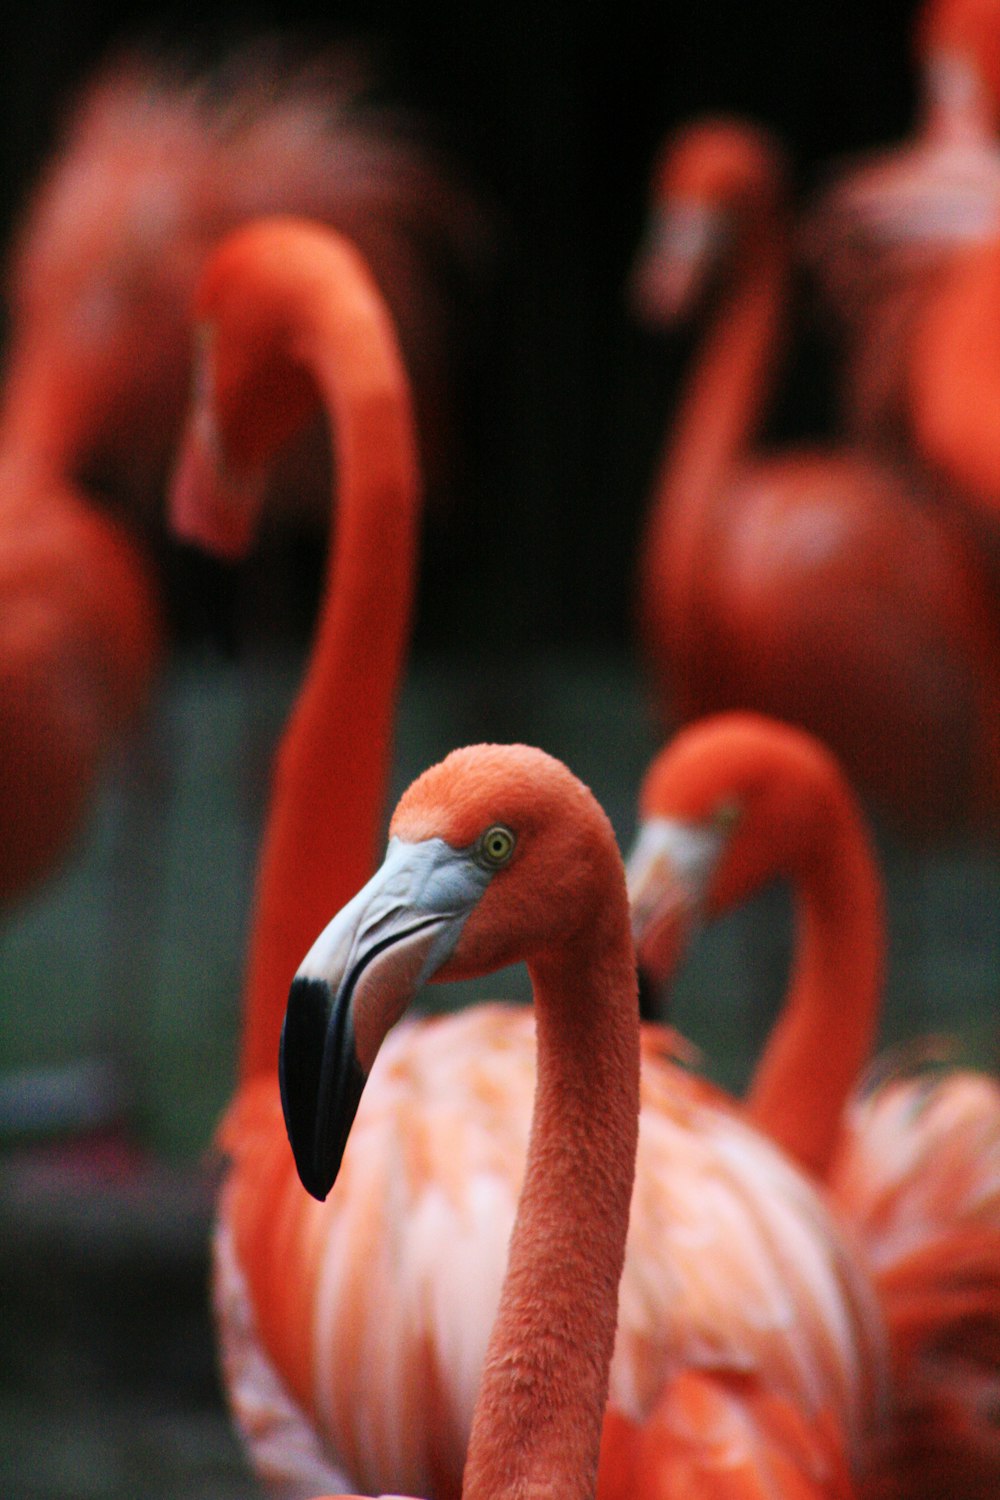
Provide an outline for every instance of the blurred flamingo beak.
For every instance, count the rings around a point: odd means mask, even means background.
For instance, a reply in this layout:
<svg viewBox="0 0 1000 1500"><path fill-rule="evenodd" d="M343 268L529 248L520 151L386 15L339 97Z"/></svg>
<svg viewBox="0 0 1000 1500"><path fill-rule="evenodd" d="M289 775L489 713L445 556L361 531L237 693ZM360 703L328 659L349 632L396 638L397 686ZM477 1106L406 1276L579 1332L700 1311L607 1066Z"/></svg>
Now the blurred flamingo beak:
<svg viewBox="0 0 1000 1500"><path fill-rule="evenodd" d="M710 883L725 844L725 832L713 827L705 828L666 818L651 818L643 822L625 866L637 962L642 973L658 987L673 979L687 948L703 920L705 903Z"/></svg>
<svg viewBox="0 0 1000 1500"><path fill-rule="evenodd" d="M724 238L724 225L720 216L697 203L675 203L654 210L644 241L637 254L628 287L628 301L633 314L639 321L655 327L667 327L686 314L698 298L709 268L715 260Z"/></svg>

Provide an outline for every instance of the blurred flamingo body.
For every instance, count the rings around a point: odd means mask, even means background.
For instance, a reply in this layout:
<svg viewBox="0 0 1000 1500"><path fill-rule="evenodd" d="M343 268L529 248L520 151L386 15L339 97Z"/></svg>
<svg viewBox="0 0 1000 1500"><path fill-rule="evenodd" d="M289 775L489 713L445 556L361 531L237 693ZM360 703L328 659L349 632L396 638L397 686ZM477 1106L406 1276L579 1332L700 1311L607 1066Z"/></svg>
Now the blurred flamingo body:
<svg viewBox="0 0 1000 1500"><path fill-rule="evenodd" d="M1000 68L996 41L1000 10L995 0L927 0L918 12L914 35L921 76L922 114L914 138L841 168L812 209L803 230L803 244L842 334L845 415L851 435L897 457L912 456L921 421L911 408L910 367L917 358L913 340L926 308L936 300L939 280L974 247L1000 234Z"/></svg>
<svg viewBox="0 0 1000 1500"><path fill-rule="evenodd" d="M157 589L147 561L115 519L95 511L78 491L12 454L0 457L0 688L3 728L0 738L0 805L4 830L0 843L0 910L28 897L68 854L84 822L92 792L114 746L143 709L160 656L162 633Z"/></svg>
<svg viewBox="0 0 1000 1500"><path fill-rule="evenodd" d="M216 1293L227 1385L257 1467L279 1494L399 1486L440 1497L458 1494L476 1397L524 1169L535 1080L535 1040L530 1011L498 1005L401 1027L384 1044L363 1099L336 1188L322 1205L303 1195L285 1139L275 1067L283 1001L299 961L332 908L345 902L369 874L381 820L386 766L415 563L416 472L404 378L387 321L356 253L317 227L284 220L248 228L219 249L197 299L202 367L175 483L175 520L188 533L233 552L249 542L269 446L302 414L306 368L321 384L336 430L338 516L326 596L305 687L282 742L259 874L240 1087L221 1132L231 1163L221 1202L216 1240ZM749 1473L786 1430L797 1434L791 1460L817 1475L815 1494L846 1494L848 1468L859 1465L866 1418L880 1382L878 1318L867 1286L806 1183L713 1092L667 1061L668 1039L657 1029L644 1040L640 1171L623 1281L601 1495L618 1493L625 1457L681 1428L703 1378L723 1406L741 1411L740 1462ZM732 1232L709 1267L702 1246L716 1233L705 1178ZM696 1431L687 1444L691 1466L721 1462ZM678 1267L674 1281L659 1274L668 1251Z"/></svg>
<svg viewBox="0 0 1000 1500"><path fill-rule="evenodd" d="M1000 1087L994 1079L961 1069L940 1073L885 1062L868 1078L882 982L884 940L877 870L860 813L837 763L811 736L763 716L735 713L712 716L683 730L651 766L642 793L642 828L628 868L638 957L663 980L672 971L693 918L716 915L748 899L771 878L788 878L797 902L797 946L788 997L751 1084L746 1106L749 1117L827 1185L832 1204L860 1236L875 1269L889 1324L899 1411L880 1439L873 1494L922 1497L945 1493L984 1495L1000 1486L1000 1453L994 1419L1000 1384Z"/></svg>
<svg viewBox="0 0 1000 1500"><path fill-rule="evenodd" d="M425 417L425 447L436 454L447 440L442 427L448 339L445 298L433 281L429 248L472 275L485 239L475 210L401 118L365 104L366 78L351 60L325 57L303 65L271 43L237 52L214 71L195 75L179 64L130 54L111 62L84 92L16 235L9 274L11 308L0 424L0 619L0 674L5 732L0 738L0 793L5 835L0 842L0 902L7 903L49 874L72 843L112 748L147 700L155 678L164 630L158 585L163 551L162 497L190 380L189 304L203 259L225 231L263 211L292 210L340 224L364 245L400 323ZM300 446L286 467L283 512L326 520L325 456L314 441Z"/></svg>
<svg viewBox="0 0 1000 1500"><path fill-rule="evenodd" d="M640 569L640 627L665 716L686 720L726 708L753 708L804 725L829 743L854 777L889 816L911 832L934 833L963 824L994 824L1000 804L1000 744L995 707L1000 679L1000 614L979 555L948 517L914 497L893 469L855 450L798 450L760 457L749 448L768 386L779 336L788 254L780 160L769 139L737 121L708 121L691 126L668 145L655 183L656 216L632 286L642 311L658 319L675 317L714 271L717 307L688 385L656 481Z"/></svg>

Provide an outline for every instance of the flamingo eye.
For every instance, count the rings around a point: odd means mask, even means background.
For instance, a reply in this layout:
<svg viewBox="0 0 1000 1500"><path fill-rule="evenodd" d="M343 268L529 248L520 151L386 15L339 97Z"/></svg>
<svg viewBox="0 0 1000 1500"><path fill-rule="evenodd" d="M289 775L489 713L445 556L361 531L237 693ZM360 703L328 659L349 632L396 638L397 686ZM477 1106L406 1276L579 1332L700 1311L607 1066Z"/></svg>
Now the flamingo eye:
<svg viewBox="0 0 1000 1500"><path fill-rule="evenodd" d="M513 852L516 841L514 833L505 826L497 824L492 826L485 831L477 842L475 853L478 861L489 869L495 869L507 863Z"/></svg>
<svg viewBox="0 0 1000 1500"><path fill-rule="evenodd" d="M713 823L721 832L727 834L733 829L740 819L742 810L739 803L735 801L721 803L713 815Z"/></svg>

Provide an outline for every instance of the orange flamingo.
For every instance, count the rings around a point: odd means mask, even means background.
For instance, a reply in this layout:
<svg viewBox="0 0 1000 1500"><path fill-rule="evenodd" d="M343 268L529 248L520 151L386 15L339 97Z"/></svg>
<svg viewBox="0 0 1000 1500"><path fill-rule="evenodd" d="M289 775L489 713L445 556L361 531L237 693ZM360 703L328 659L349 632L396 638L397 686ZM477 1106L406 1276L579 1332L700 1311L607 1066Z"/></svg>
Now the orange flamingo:
<svg viewBox="0 0 1000 1500"><path fill-rule="evenodd" d="M529 1144L500 1298L484 1361L461 1487L463 1499L550 1494L583 1500L595 1491L638 1142L640 1037L634 963L623 874L612 828L591 794L558 761L525 747L488 746L455 752L409 787L393 817L389 854L383 867L319 937L291 987L282 1039L282 1092L289 1135L303 1183L320 1202L307 1208L317 1220L343 1160L345 1138L382 1041L423 981L488 973L515 960L529 963L537 1018L537 1076Z"/></svg>
<svg viewBox="0 0 1000 1500"><path fill-rule="evenodd" d="M994 1417L1000 1390L1000 1089L996 1080L961 1069L941 1074L882 1065L872 1082L855 1091L873 1046L884 963L882 908L876 864L854 796L832 755L799 729L754 714L716 715L686 728L653 762L642 789L640 833L627 867L638 957L662 981L672 972L693 922L744 902L773 877L790 881L796 900L798 941L788 998L752 1081L746 1106L749 1118L827 1185L834 1205L859 1233L873 1261L889 1322L900 1411L880 1443L879 1481L871 1493L922 1497L947 1493L984 1496L1000 1486L1000 1447Z"/></svg>
<svg viewBox="0 0 1000 1500"><path fill-rule="evenodd" d="M301 1180L317 1200L301 1241L317 1243L337 1194L324 1203L338 1173L361 1173L369 1158L345 1134L365 1091L392 1079L393 1066L372 1072L383 1038L423 982L472 975L524 959L535 991L538 1043L537 1089L521 1197L504 1285L461 1309L467 1323L499 1310L485 1358L461 1494L546 1492L592 1495L614 1329L614 1290L621 1275L621 1313L610 1380L612 1404L629 1318L629 1258L650 1192L664 1193L656 1218L670 1248L660 1276L671 1283L680 1340L650 1421L627 1456L623 1440L631 1424L611 1420L597 1493L603 1496L750 1495L763 1483L782 1496L852 1493L846 1473L834 1473L800 1411L760 1396L760 1371L732 1366L704 1321L704 1297L727 1254L723 1235L702 1236L719 1209L696 1206L731 1181L730 1149L748 1170L742 1195L752 1195L754 1135L703 1084L653 1062L647 1037L640 1090L636 1090L640 1044L634 967L621 867L610 826L586 790L557 761L525 746L481 746L455 752L416 781L396 808L384 866L315 940L291 988L282 1039L281 1083L286 1122ZM607 1189L614 1162L634 1153L637 1095L643 1095L631 1220L627 1221L631 1177L615 1173L610 1226L587 1197L595 1166ZM770 1246L768 1277L797 1256L778 1231ZM754 1427L774 1420L772 1452L760 1453ZM370 1276L386 1239L376 1232L365 1244ZM407 1238L421 1235L420 1214L395 1215ZM394 1344L377 1341L370 1351L384 1365L398 1357ZM571 1409L583 1404L573 1438L562 1430ZM587 1367L578 1380L559 1376L584 1356ZM648 1110L652 1086L665 1089L658 1110ZM458 1228L472 1201L452 1207ZM660 1131L678 1135L671 1144L649 1140ZM544 1435L538 1453L531 1435L539 1421ZM658 1157L658 1174L645 1178L650 1156ZM586 1230L596 1210L595 1243ZM572 1466L555 1468L572 1451Z"/></svg>
<svg viewBox="0 0 1000 1500"><path fill-rule="evenodd" d="M276 44L260 44L234 55L209 74L134 55L114 60L85 91L70 121L62 150L52 161L30 203L12 255L10 325L0 423L0 660L4 729L0 739L0 792L5 836L0 842L0 901L5 904L41 880L66 852L87 811L90 793L124 727L135 719L153 686L163 633L158 586L164 539L160 511L169 458L175 448L190 375L187 312L198 270L209 249L227 229L265 210L294 209L339 224L363 244L395 311L425 416L425 450L441 448L447 301L431 270L432 255L471 275L486 241L479 215L402 117L365 103L366 78L347 57L294 63ZM315 443L286 468L284 509L319 515L325 467Z"/></svg>
<svg viewBox="0 0 1000 1500"><path fill-rule="evenodd" d="M382 814L386 759L412 585L416 471L404 379L387 319L357 253L326 230L286 219L250 226L223 244L207 268L197 302L200 372L173 499L182 524L210 544L236 550L247 543L269 448L303 413L309 374L321 384L336 427L338 515L326 594L309 672L282 743L259 873L240 1086L221 1133L230 1161L216 1231L215 1294L228 1390L258 1471L295 1492L398 1485L444 1497L458 1493L475 1398L525 1159L535 1076L534 1032L529 1010L491 1005L401 1029L386 1041L362 1104L336 1189L322 1209L303 1196L287 1146L275 1069L283 997L321 919L303 942L300 930L322 902L342 904L369 874ZM644 1422L661 1402L661 1418L642 1439L653 1445L701 1404L738 1445L740 1464L818 1465L828 1494L842 1492L842 1441L855 1464L878 1373L878 1321L864 1282L808 1188L771 1145L742 1124L707 1088L664 1061L665 1037L655 1029L644 1044L642 1165L624 1279L602 1492L610 1500ZM731 1232L712 1269L699 1248L712 1226L697 1222L705 1192L681 1193L687 1174L708 1173ZM658 1275L669 1222L678 1227L668 1244L691 1294L678 1306L673 1280ZM704 1425L688 1457L711 1471L730 1450L712 1453ZM798 1247L773 1259L785 1232ZM679 1387L671 1376L694 1366ZM784 1432L793 1448L779 1459Z"/></svg>
<svg viewBox="0 0 1000 1500"><path fill-rule="evenodd" d="M892 470L857 451L802 449L759 458L748 446L773 368L789 249L782 208L784 193L779 154L766 136L737 122L711 121L690 126L667 146L655 183L656 216L632 286L642 309L660 319L678 315L715 272L717 308L660 468L641 562L639 623L665 708L685 721L724 708L754 708L804 725L833 747L851 774L896 822L913 832L934 833L966 823L995 826L1000 799L1000 742L996 710L1000 680L1000 619L989 579L968 539L937 508L918 502Z"/></svg>
<svg viewBox="0 0 1000 1500"><path fill-rule="evenodd" d="M1000 68L996 40L1000 11L997 0L927 0L916 16L915 38L923 91L922 117L915 138L841 169L807 216L801 241L843 335L845 407L850 432L877 447L912 456L915 433L909 381L915 328L940 276L974 244L995 238L1000 228L1000 108Z"/></svg>

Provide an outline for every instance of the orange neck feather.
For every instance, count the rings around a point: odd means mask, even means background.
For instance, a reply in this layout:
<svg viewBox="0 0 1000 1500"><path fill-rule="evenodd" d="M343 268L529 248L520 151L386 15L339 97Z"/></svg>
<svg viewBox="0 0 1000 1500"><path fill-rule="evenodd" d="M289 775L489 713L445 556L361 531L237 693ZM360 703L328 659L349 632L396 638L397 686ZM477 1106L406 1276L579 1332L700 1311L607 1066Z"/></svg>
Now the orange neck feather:
<svg viewBox="0 0 1000 1500"><path fill-rule="evenodd" d="M579 942L572 953L549 955L531 967L538 1027L538 1065L535 1104L525 1177L498 1314L492 1332L474 1418L462 1490L463 1500L495 1500L559 1495L562 1500L586 1500L594 1495L633 1179L638 1127L639 1035L635 972L623 895L613 909L619 920Z"/></svg>

